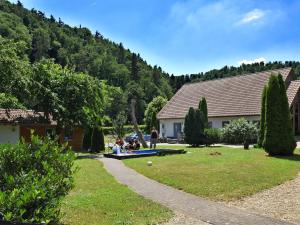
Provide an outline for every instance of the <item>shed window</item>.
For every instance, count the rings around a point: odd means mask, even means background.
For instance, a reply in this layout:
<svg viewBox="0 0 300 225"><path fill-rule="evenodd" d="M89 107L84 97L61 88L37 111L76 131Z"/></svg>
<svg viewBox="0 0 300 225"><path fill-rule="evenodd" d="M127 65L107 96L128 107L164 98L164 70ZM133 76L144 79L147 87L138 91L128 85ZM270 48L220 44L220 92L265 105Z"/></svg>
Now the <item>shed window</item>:
<svg viewBox="0 0 300 225"><path fill-rule="evenodd" d="M208 124L208 128L212 128L212 121L209 121Z"/></svg>

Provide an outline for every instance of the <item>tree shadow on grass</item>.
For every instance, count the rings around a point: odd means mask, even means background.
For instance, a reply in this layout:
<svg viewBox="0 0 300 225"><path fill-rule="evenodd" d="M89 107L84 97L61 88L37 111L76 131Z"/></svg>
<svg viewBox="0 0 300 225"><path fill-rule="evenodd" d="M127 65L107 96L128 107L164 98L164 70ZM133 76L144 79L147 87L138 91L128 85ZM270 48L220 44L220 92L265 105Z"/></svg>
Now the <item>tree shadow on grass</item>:
<svg viewBox="0 0 300 225"><path fill-rule="evenodd" d="M300 155L299 154L295 154L291 156L271 156L275 158L288 160L295 161L300 161Z"/></svg>
<svg viewBox="0 0 300 225"><path fill-rule="evenodd" d="M101 157L99 155L93 154L81 154L83 155L78 155L76 158L76 160L87 159L95 159Z"/></svg>
<svg viewBox="0 0 300 225"><path fill-rule="evenodd" d="M189 146L191 145L184 147L186 148L192 149L203 148L212 148L210 149L216 148L220 148L224 146L216 146L210 145L212 146L206 146L202 145L197 147L193 146Z"/></svg>

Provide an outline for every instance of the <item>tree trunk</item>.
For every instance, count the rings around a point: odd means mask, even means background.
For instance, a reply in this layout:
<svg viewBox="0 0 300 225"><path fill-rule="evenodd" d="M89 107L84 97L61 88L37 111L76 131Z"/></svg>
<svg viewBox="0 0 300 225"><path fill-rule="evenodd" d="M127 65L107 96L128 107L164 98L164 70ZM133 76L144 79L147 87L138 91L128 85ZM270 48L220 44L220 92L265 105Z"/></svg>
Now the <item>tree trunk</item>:
<svg viewBox="0 0 300 225"><path fill-rule="evenodd" d="M134 127L134 129L138 136L140 141L141 141L142 145L144 148L148 148L148 146L144 139L143 135L139 129L138 126L137 120L135 114L136 99L132 98L131 101L131 116Z"/></svg>

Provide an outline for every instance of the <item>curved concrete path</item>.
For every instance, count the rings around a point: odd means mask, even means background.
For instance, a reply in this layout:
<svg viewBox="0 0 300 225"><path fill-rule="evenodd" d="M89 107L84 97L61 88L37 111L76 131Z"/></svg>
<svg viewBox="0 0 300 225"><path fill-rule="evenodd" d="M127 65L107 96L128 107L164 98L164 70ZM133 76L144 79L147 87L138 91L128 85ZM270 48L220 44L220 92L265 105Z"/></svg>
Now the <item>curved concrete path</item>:
<svg viewBox="0 0 300 225"><path fill-rule="evenodd" d="M236 208L227 206L228 205L207 200L162 184L148 178L125 166L122 161L114 159L104 158L98 159L103 162L105 169L111 174L121 183L126 185L137 193L145 197L161 204L173 210L181 213L187 216L215 225L291 225L291 223L270 218L252 213Z"/></svg>

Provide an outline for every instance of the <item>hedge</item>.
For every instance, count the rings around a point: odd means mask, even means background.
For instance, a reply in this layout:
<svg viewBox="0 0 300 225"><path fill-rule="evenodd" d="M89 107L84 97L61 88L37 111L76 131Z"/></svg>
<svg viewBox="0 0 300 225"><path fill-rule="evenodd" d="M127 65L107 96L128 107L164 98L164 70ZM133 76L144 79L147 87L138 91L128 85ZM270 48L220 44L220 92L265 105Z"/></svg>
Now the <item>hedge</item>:
<svg viewBox="0 0 300 225"><path fill-rule="evenodd" d="M104 135L110 135L114 134L114 127L104 127L102 128L103 130ZM134 132L134 130L133 125L125 125L124 127L125 133L130 133ZM146 126L147 125L139 125L139 129L143 132L145 132Z"/></svg>

